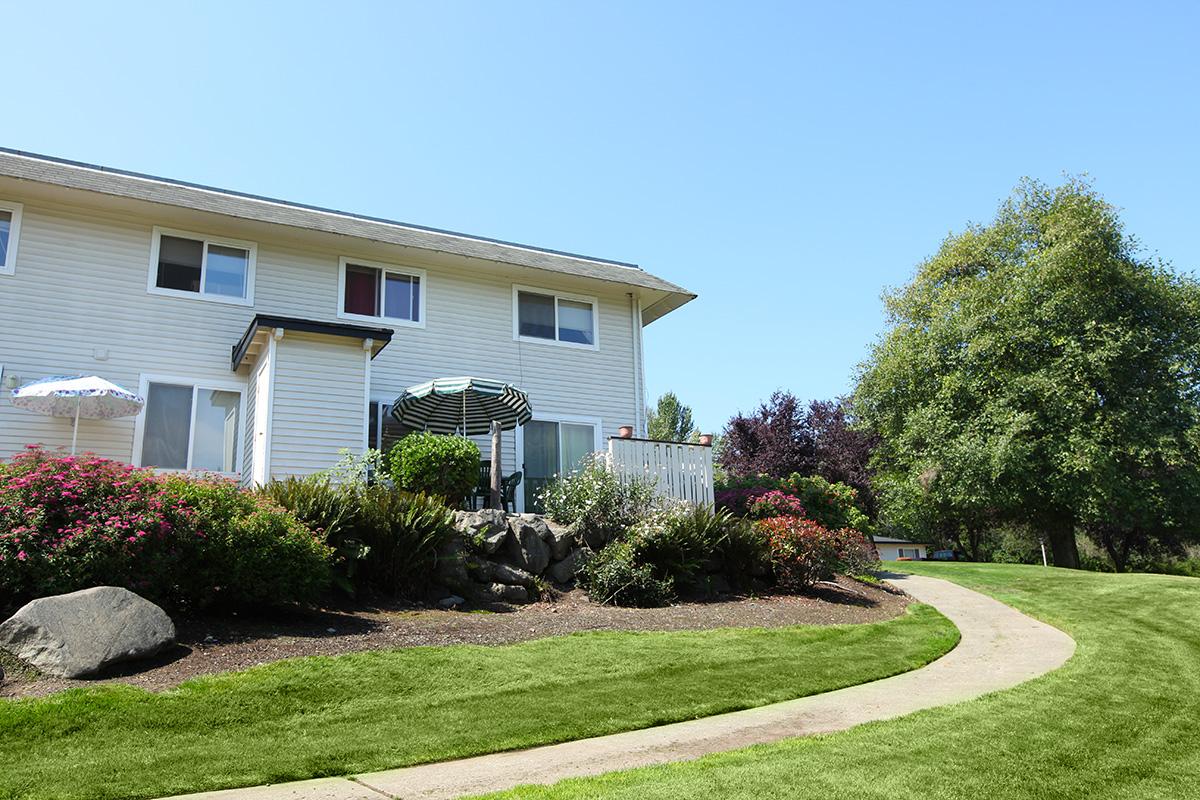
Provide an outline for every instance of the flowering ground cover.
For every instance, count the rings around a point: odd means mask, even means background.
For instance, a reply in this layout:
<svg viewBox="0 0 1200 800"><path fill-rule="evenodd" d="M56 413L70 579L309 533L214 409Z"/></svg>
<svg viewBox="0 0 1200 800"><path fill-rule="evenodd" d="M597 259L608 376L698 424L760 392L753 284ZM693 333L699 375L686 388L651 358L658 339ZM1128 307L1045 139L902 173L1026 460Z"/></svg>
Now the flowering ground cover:
<svg viewBox="0 0 1200 800"><path fill-rule="evenodd" d="M43 698L0 702L0 797L32 800L150 798L186 792L374 770L594 736L751 707L865 682L922 666L952 648L959 636L950 622L928 606L910 605L906 614L883 622L858 625L638 633L583 633L504 646L425 647L283 661L243 671L199 678L158 694L123 685L71 690Z"/></svg>

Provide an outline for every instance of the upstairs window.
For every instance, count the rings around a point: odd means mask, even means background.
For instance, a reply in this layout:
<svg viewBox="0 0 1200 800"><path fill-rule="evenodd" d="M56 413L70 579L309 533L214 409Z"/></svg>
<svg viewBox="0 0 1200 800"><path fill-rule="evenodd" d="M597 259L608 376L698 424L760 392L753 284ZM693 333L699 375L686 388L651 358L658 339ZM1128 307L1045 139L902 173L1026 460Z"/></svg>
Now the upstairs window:
<svg viewBox="0 0 1200 800"><path fill-rule="evenodd" d="M174 231L155 229L153 241L150 291L154 293L198 297L226 302L249 304L252 294L252 283L255 258L255 246L251 243L217 239Z"/></svg>
<svg viewBox="0 0 1200 800"><path fill-rule="evenodd" d="M596 312L597 304L595 298L556 294L539 290L514 287L514 338L521 340L540 340L593 349L597 346Z"/></svg>
<svg viewBox="0 0 1200 800"><path fill-rule="evenodd" d="M339 309L339 317L362 318L419 326L423 325L424 314L423 271L355 260L342 259L340 266L341 275Z"/></svg>
<svg viewBox="0 0 1200 800"><path fill-rule="evenodd" d="M15 270L17 246L19 236L22 208L21 204L0 201L0 274L12 274Z"/></svg>

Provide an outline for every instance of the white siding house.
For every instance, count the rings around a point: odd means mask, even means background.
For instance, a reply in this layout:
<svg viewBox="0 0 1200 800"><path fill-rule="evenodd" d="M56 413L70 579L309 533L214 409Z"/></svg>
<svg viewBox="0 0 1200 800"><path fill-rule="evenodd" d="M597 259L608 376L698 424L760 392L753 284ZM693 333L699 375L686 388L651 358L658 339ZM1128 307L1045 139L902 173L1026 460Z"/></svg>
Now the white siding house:
<svg viewBox="0 0 1200 800"><path fill-rule="evenodd" d="M924 560L927 556L927 547L926 543L913 542L892 537L874 536L873 540L881 561L896 561L902 558L912 560Z"/></svg>
<svg viewBox="0 0 1200 800"><path fill-rule="evenodd" d="M71 421L34 415L11 406L8 390L49 375L97 374L147 396L147 408L135 419L80 422L80 448L147 467L219 470L248 483L325 469L344 447L357 452L379 444L388 405L405 387L438 377L472 375L508 381L528 392L539 426L505 438L504 472L562 466L590 435L595 450L623 424L644 433L642 328L695 296L634 266L368 218L0 149L0 458L33 444L69 446Z"/></svg>

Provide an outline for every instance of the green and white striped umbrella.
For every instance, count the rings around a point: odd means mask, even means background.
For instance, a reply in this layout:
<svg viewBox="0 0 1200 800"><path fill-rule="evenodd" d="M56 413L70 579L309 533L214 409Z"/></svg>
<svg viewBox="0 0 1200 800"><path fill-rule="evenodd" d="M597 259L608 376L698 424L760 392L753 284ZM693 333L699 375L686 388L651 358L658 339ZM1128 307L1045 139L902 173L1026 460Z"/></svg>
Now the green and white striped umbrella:
<svg viewBox="0 0 1200 800"><path fill-rule="evenodd" d="M407 388L393 403L391 414L400 424L437 433L460 433L464 435L480 435L489 433L492 421L500 422L502 430L510 430L529 421L532 411L526 393L507 383L501 381L471 377L455 377L438 379Z"/></svg>

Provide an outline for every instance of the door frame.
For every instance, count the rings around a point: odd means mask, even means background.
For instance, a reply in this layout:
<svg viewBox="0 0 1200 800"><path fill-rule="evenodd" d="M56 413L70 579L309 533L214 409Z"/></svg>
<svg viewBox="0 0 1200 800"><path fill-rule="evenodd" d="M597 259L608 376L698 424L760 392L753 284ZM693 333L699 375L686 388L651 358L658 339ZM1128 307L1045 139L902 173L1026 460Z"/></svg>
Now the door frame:
<svg viewBox="0 0 1200 800"><path fill-rule="evenodd" d="M594 452L602 450L603 444L603 422L601 417L597 416L562 414L557 414L553 412L534 412L530 421L576 424L589 424L593 426L594 432ZM518 468L525 474L524 427L518 425L515 436L515 450ZM519 490L515 502L515 508L518 513L525 513L525 490ZM561 462L561 429L559 429L559 456Z"/></svg>

